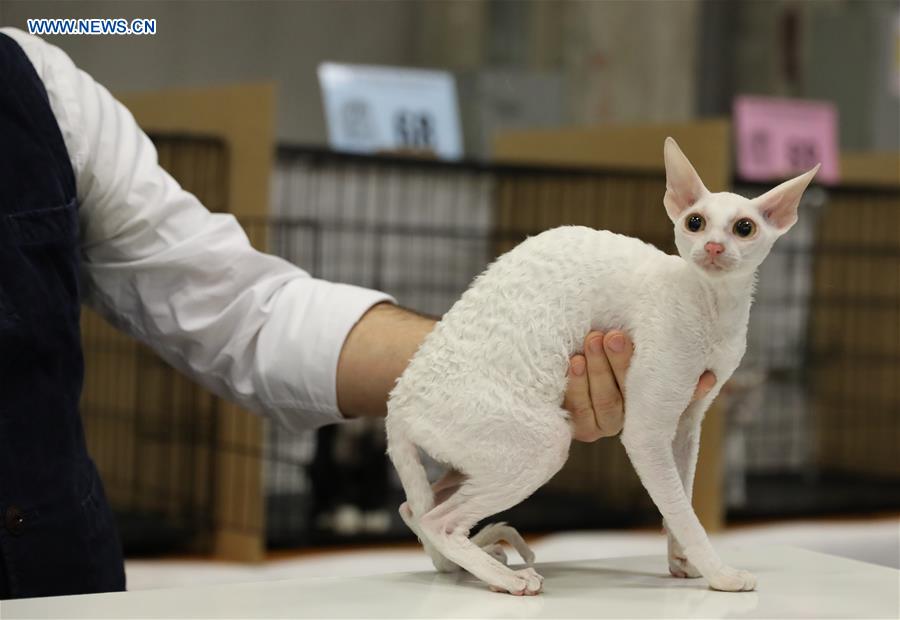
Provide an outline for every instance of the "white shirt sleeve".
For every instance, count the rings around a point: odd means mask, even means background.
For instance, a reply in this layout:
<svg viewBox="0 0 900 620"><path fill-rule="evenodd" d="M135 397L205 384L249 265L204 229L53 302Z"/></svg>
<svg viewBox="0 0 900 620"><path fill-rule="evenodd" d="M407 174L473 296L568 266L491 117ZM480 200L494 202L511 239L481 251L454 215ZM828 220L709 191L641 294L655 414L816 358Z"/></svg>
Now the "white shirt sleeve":
<svg viewBox="0 0 900 620"><path fill-rule="evenodd" d="M393 300L383 293L315 279L284 260L255 251L233 215L211 213L158 165L155 148L125 108L59 49L16 29L1 29L21 45L43 81L75 171L80 217L84 301L114 324L153 348L167 361L219 395L234 400L247 409L276 416L293 428L311 428L342 419L336 399L336 371L339 354L348 332L373 304Z"/></svg>

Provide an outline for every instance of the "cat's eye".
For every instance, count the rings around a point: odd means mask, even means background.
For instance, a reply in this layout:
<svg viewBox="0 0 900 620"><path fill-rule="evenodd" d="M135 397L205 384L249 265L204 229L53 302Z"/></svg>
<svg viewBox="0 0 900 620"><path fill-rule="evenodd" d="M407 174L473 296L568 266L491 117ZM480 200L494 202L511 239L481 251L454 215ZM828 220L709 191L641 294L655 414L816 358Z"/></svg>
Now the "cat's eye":
<svg viewBox="0 0 900 620"><path fill-rule="evenodd" d="M699 232L705 228L705 219L701 215L697 214L692 214L687 217L685 221L685 225L688 230L692 232Z"/></svg>
<svg viewBox="0 0 900 620"><path fill-rule="evenodd" d="M737 236L744 238L752 236L756 229L756 227L753 221L743 217L734 224L733 231Z"/></svg>

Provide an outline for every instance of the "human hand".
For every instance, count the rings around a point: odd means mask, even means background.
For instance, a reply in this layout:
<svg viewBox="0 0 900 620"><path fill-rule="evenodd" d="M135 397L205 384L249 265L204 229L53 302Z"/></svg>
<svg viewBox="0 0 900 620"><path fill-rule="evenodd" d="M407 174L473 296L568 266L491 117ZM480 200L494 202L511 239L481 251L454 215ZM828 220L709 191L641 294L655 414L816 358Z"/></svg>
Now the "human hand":
<svg viewBox="0 0 900 620"><path fill-rule="evenodd" d="M624 423L624 385L625 377L633 352L633 344L623 332L612 331L605 334L601 332L592 332L587 335L584 344L584 354L577 354L571 357L568 374L568 383L563 406L570 414L574 427L573 438L580 441L592 442L604 437L614 436L621 431ZM716 376L707 370L701 375L692 398L692 402L706 395L716 383Z"/></svg>

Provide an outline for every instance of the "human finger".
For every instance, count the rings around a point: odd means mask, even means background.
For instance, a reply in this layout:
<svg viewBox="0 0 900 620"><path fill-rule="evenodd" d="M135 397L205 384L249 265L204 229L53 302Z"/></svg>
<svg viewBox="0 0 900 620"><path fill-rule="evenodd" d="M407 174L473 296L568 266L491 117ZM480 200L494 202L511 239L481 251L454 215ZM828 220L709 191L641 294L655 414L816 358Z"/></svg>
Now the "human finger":
<svg viewBox="0 0 900 620"><path fill-rule="evenodd" d="M588 381L592 408L596 422L602 436L606 437L615 435L622 429L624 405L621 391L617 382L604 345L605 337L602 332L595 332L588 335L585 345Z"/></svg>
<svg viewBox="0 0 900 620"><path fill-rule="evenodd" d="M567 385L563 406L569 413L573 424L573 438L579 441L588 442L594 442L602 436L596 422L591 404L586 367L586 361L584 355L574 355L570 361Z"/></svg>
<svg viewBox="0 0 900 620"><path fill-rule="evenodd" d="M692 402L699 400L707 395L715 385L717 380L715 374L708 370L701 375L692 398Z"/></svg>

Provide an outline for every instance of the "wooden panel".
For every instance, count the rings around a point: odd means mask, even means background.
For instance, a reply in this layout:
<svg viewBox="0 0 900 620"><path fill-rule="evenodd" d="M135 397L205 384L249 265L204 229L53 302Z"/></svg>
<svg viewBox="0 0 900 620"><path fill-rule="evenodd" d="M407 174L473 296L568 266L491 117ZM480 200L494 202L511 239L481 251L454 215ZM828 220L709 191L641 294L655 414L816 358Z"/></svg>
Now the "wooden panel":
<svg viewBox="0 0 900 620"><path fill-rule="evenodd" d="M872 186L897 187L900 183L900 153L894 152L846 152L841 154L840 162L841 172L841 186L846 187L861 186Z"/></svg>
<svg viewBox="0 0 900 620"><path fill-rule="evenodd" d="M694 165L710 191L729 191L731 183L731 126L729 120L715 119L693 123L625 126L604 126L555 130L524 130L504 131L495 135L493 142L493 153L497 162L582 166L586 167L659 171L664 170L663 146L666 136L673 137Z"/></svg>

